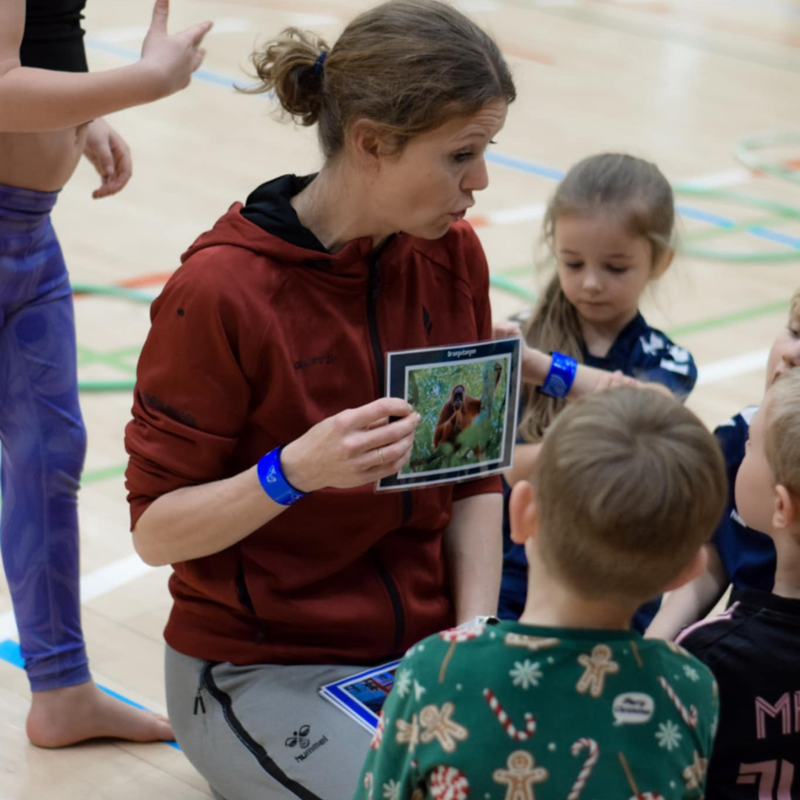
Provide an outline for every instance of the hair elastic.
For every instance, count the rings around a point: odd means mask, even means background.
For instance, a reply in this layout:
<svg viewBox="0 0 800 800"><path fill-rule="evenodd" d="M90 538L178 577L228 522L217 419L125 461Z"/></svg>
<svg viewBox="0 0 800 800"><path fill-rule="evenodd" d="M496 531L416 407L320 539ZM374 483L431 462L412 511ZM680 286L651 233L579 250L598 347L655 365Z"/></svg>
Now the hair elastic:
<svg viewBox="0 0 800 800"><path fill-rule="evenodd" d="M328 55L328 51L322 51L317 58L314 64L314 70L316 78L321 78L324 66L326 60Z"/></svg>
<svg viewBox="0 0 800 800"><path fill-rule="evenodd" d="M275 502L281 505L290 506L306 495L294 488L287 480L281 466L281 454L284 447L278 447L265 455L258 461L257 472L259 480L266 494Z"/></svg>
<svg viewBox="0 0 800 800"><path fill-rule="evenodd" d="M578 364L577 360L567 355L552 351L552 358L547 377L543 385L537 388L537 392L559 399L566 397L572 386L576 375Z"/></svg>

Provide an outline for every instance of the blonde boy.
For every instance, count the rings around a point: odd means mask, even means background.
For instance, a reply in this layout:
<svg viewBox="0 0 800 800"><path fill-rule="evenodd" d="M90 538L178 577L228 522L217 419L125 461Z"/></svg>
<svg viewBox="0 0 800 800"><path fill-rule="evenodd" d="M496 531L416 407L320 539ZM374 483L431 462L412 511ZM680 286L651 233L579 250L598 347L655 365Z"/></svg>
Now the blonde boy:
<svg viewBox="0 0 800 800"><path fill-rule="evenodd" d="M400 667L360 780L356 797L498 798L502 800L625 797L649 792L668 798L701 798L717 713L716 689L710 671L680 648L660 641L646 641L629 626L640 603L693 577L705 565L701 547L710 536L722 510L726 488L723 458L713 437L690 411L663 394L624 387L593 395L568 407L547 431L532 479L515 485L510 502L512 539L525 545L530 568L527 603L519 622L488 619L427 639L410 650Z"/></svg>
<svg viewBox="0 0 800 800"><path fill-rule="evenodd" d="M751 423L746 455L738 472L735 491L738 512L747 525L772 537L778 555L773 593L750 590L743 591L726 614L688 629L679 640L713 670L720 687L721 725L710 767L707 790L707 798L778 798L785 800L800 796L800 592L800 369L782 375L771 387Z"/></svg>
<svg viewBox="0 0 800 800"><path fill-rule="evenodd" d="M728 586L732 585L732 603L740 591L751 589L769 592L773 586L776 559L774 544L766 534L745 523L736 508L734 489L737 472L744 458L749 426L758 406L749 406L717 428L715 434L722 448L726 463L729 483L729 501L711 543L707 546L708 566L702 574L666 599L647 632L647 636L673 639L683 628L703 618L722 597ZM766 389L770 388L779 378L800 364L800 289L792 297L788 320L777 335L770 350L766 371Z"/></svg>

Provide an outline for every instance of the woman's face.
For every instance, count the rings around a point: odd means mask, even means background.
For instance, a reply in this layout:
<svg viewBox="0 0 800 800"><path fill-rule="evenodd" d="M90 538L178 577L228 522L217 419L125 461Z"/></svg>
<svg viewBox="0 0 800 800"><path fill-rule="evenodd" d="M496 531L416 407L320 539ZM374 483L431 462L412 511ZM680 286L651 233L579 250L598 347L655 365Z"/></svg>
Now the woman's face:
<svg viewBox="0 0 800 800"><path fill-rule="evenodd" d="M379 156L378 170L370 203L375 212L379 226L389 232L401 231L428 240L441 238L448 230L450 225L464 217L467 210L474 205L474 193L488 187L488 177L484 155L487 146L504 125L508 104L500 98L487 102L475 115L454 119L433 130L413 138L399 154Z"/></svg>

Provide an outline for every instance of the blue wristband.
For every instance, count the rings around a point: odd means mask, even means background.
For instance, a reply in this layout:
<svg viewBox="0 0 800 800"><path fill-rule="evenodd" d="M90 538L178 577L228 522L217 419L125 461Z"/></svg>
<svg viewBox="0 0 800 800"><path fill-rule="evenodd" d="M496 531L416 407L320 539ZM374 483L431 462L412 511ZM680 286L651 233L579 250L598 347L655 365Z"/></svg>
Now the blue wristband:
<svg viewBox="0 0 800 800"><path fill-rule="evenodd" d="M578 364L575 358L553 351L551 363L547 377L543 385L537 388L538 392L558 399L565 398L569 392L573 384L577 370Z"/></svg>
<svg viewBox="0 0 800 800"><path fill-rule="evenodd" d="M295 489L286 478L281 467L281 454L284 447L278 447L265 455L258 461L257 472L259 480L266 494L275 502L281 505L290 506L307 495Z"/></svg>

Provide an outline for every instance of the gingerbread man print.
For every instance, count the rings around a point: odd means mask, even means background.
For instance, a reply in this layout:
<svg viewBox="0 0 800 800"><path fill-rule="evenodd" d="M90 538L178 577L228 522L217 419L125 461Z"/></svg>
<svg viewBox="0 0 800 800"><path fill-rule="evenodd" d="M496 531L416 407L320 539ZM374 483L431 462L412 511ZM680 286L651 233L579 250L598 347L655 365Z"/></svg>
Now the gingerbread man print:
<svg viewBox="0 0 800 800"><path fill-rule="evenodd" d="M700 756L699 752L694 750L694 762L683 771L683 777L686 783L686 791L698 789L702 789L703 781L708 765L708 760Z"/></svg>
<svg viewBox="0 0 800 800"><path fill-rule="evenodd" d="M446 753L453 753L457 747L456 740L463 741L468 738L468 730L451 719L455 707L453 703L447 702L442 705L441 710L432 704L422 708L419 719L423 731L420 738L422 742L426 744L436 739Z"/></svg>
<svg viewBox="0 0 800 800"><path fill-rule="evenodd" d="M607 644L598 644L593 648L591 656L587 654L581 654L577 659L579 664L585 668L584 673L576 685L577 692L583 694L588 693L595 698L599 698L603 692L607 675L616 674L620 669L619 664L612 659L612 650Z"/></svg>
<svg viewBox="0 0 800 800"><path fill-rule="evenodd" d="M409 747L409 753L413 754L420 740L420 732L417 715L413 714L411 722L407 722L399 718L396 722L397 733L396 734L396 742L399 744L407 744Z"/></svg>
<svg viewBox="0 0 800 800"><path fill-rule="evenodd" d="M507 758L507 769L498 769L493 772L493 778L496 783L506 786L505 800L535 800L534 784L546 781L548 777L548 770L542 767L535 767L534 757L527 751L519 750L514 752Z"/></svg>

